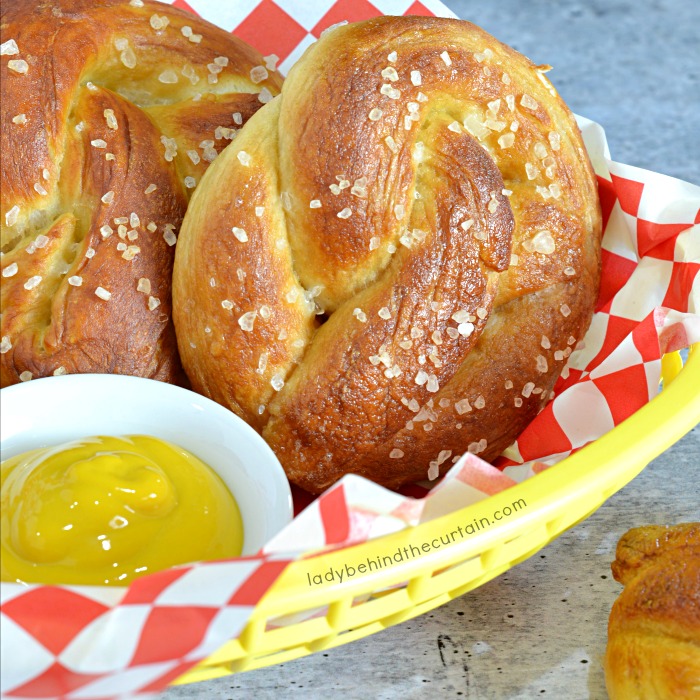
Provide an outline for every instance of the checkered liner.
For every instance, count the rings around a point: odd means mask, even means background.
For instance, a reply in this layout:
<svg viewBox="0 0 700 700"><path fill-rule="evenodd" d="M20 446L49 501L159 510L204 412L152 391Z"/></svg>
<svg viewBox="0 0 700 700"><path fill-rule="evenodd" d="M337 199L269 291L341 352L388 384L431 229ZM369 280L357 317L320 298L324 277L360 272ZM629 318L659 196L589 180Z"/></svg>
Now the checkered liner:
<svg viewBox="0 0 700 700"><path fill-rule="evenodd" d="M604 214L603 285L590 331L569 357L566 369L555 389L556 396L494 467L467 453L425 499L410 498L428 491L416 485L404 495L390 492L357 476L347 476L310 505L256 557L176 568L137 580L127 590L102 587L1 585L2 693L7 698L59 698L74 699L150 697L240 632L254 607L289 562L314 549L358 543L445 514L445 503L468 505L539 472L602 435L650 400L658 391L661 355L700 341L700 188L657 174L610 161L601 127L584 119L579 120L597 173ZM270 1L222 2L175 0L174 4L229 29L265 54L277 53L283 74L324 28L344 19L355 21L382 14L452 14L436 0L346 0L280 4Z"/></svg>

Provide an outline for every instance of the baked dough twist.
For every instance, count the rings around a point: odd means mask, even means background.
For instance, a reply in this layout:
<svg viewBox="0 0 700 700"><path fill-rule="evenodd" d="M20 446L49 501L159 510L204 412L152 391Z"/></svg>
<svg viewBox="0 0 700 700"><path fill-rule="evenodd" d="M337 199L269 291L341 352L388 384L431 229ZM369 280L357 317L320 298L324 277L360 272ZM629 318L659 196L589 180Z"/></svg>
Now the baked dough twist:
<svg viewBox="0 0 700 700"><path fill-rule="evenodd" d="M619 541L612 568L614 579L626 586L614 604L610 615L605 663L606 685L611 700L697 700L700 696L700 522L670 526L646 526L630 530Z"/></svg>
<svg viewBox="0 0 700 700"><path fill-rule="evenodd" d="M221 29L180 10L146 0L93 2L89 0L15 1L2 6L2 127L1 138L2 310L0 380L2 387L33 377L76 372L125 373L176 382L182 375L171 318L171 280L175 238L188 202L188 188L200 179L208 164L231 138L242 122L261 106L260 89L276 94L282 81L274 74L266 78L262 58L254 50Z"/></svg>
<svg viewBox="0 0 700 700"><path fill-rule="evenodd" d="M280 96L258 112L206 174L191 203L181 231L174 272L174 316L183 365L195 389L229 407L264 435L294 483L315 493L352 471L393 488L444 471L467 449L491 460L501 453L545 404L569 354L588 326L599 283L600 214L595 178L574 119L538 66L468 22L444 19L386 17L332 29L307 51L290 72Z"/></svg>

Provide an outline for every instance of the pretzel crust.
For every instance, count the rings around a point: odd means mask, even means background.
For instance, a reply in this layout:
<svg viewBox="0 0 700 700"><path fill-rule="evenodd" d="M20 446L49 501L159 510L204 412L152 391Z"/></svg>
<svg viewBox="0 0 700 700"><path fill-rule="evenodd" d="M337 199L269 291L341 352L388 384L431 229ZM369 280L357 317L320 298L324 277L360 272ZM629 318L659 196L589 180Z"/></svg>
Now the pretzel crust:
<svg viewBox="0 0 700 700"><path fill-rule="evenodd" d="M181 231L174 272L174 316L182 360L194 388L228 407L254 426L274 449L292 482L311 492L320 492L346 473L357 473L392 488L445 471L467 449L490 461L501 453L544 406L569 354L589 324L599 284L601 219L595 178L574 119L539 67L467 21L416 17L386 17L332 29L307 51L287 77L281 95L259 111L209 170L193 198Z"/></svg>

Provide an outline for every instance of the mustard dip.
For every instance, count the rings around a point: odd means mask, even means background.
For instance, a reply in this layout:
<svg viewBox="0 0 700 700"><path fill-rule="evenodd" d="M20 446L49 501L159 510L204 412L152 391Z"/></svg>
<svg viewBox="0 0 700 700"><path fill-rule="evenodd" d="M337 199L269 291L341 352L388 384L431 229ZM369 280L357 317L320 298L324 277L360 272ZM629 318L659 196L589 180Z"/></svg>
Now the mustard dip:
<svg viewBox="0 0 700 700"><path fill-rule="evenodd" d="M0 580L52 584L126 585L136 577L181 564L240 556L244 532L238 505L221 479L204 463L182 448L151 436L136 435L117 437L91 437L49 448L34 450L1 462Z"/></svg>

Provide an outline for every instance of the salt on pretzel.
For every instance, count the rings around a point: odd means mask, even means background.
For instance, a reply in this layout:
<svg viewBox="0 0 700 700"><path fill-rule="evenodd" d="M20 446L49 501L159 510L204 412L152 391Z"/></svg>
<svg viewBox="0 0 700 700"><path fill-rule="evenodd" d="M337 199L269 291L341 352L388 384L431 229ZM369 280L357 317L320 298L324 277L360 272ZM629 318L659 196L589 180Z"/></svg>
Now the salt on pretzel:
<svg viewBox="0 0 700 700"><path fill-rule="evenodd" d="M93 2L88 0L12 0L2 13L2 122L1 139L2 311L0 376L1 386L52 374L111 371L177 382L182 376L171 317L171 279L176 237L191 191L212 159L235 135L240 125L279 90L280 78L266 68L257 52L225 31L181 10L146 0Z"/></svg>
<svg viewBox="0 0 700 700"><path fill-rule="evenodd" d="M174 315L182 361L194 388L235 411L266 438L294 483L319 493L345 473L356 473L393 488L446 470L467 449L491 461L504 450L549 400L552 387L589 323L599 284L601 219L595 178L574 118L538 66L468 22L444 19L386 17L334 28L309 49L289 73L280 96L260 110L204 176L183 222L174 271Z"/></svg>

